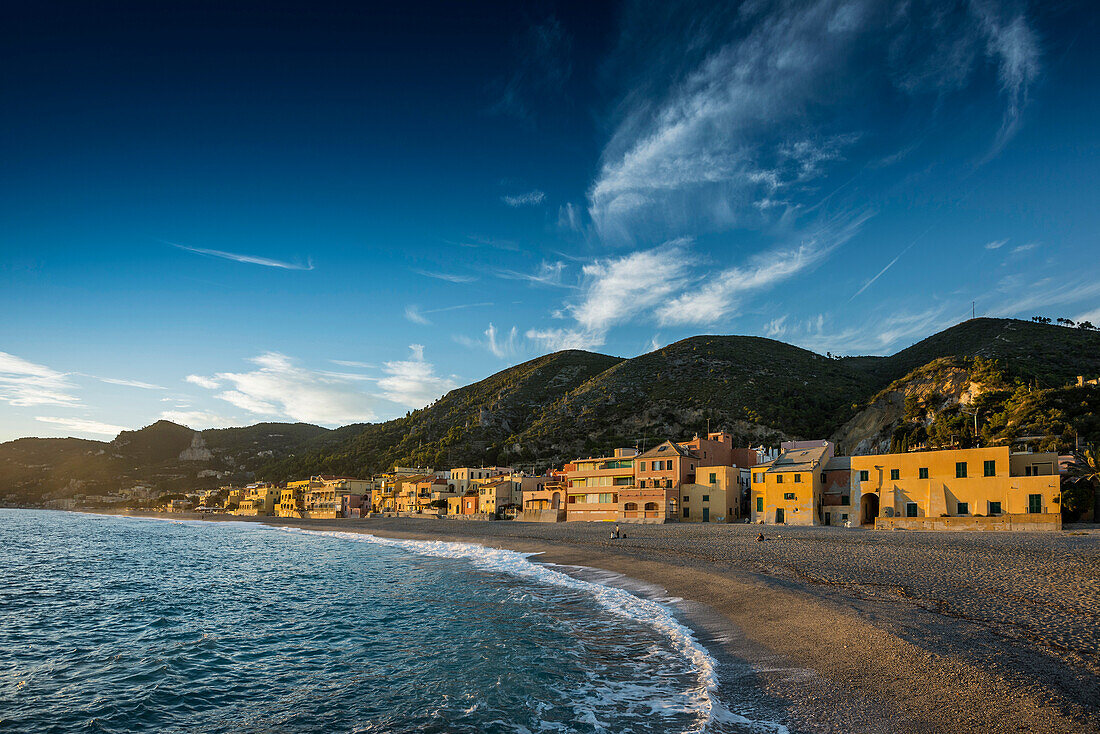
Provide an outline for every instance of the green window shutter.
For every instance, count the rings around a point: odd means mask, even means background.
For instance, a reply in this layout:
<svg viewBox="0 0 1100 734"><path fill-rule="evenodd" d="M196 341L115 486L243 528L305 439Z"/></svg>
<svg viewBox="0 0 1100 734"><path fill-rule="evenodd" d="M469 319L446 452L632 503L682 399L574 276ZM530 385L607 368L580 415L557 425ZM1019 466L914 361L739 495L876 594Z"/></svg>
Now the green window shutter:
<svg viewBox="0 0 1100 734"><path fill-rule="evenodd" d="M764 499L761 495L756 498L756 512L764 512Z"/></svg>
<svg viewBox="0 0 1100 734"><path fill-rule="evenodd" d="M967 462L956 462L956 478L967 478Z"/></svg>
<svg viewBox="0 0 1100 734"><path fill-rule="evenodd" d="M995 460L988 460L984 462L984 477L992 477L996 475L996 464Z"/></svg>

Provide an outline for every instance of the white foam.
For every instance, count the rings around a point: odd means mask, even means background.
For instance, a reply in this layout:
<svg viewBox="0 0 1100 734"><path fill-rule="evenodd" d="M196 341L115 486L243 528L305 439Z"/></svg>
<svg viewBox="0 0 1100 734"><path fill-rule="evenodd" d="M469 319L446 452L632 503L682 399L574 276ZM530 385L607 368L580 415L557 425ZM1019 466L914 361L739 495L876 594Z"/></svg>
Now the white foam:
<svg viewBox="0 0 1100 734"><path fill-rule="evenodd" d="M697 674L699 688L685 693L701 724L694 731L704 732L710 723L720 721L780 734L788 734L786 727L775 722L756 721L731 711L717 700L718 679L715 660L696 638L692 630L676 620L671 610L659 602L643 598L622 589L576 578L545 565L532 563L527 559L536 555L460 542L394 539L360 533L310 530L291 527L277 527L276 529L296 533L326 536L399 548L418 554L436 557L464 559L485 570L500 572L544 584L582 591L592 596L601 608L613 614L645 624L664 636L675 650L692 665Z"/></svg>

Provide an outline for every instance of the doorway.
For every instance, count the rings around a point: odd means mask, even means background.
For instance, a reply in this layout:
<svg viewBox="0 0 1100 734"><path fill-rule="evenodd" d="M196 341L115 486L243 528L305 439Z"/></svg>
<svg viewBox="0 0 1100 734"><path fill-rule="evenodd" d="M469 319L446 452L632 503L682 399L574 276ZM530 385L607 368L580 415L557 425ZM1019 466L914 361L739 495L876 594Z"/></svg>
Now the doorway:
<svg viewBox="0 0 1100 734"><path fill-rule="evenodd" d="M784 509L782 508L777 508L776 511L775 520L776 524L782 524L785 522Z"/></svg>
<svg viewBox="0 0 1100 734"><path fill-rule="evenodd" d="M864 494L861 499L861 524L865 525L874 524L875 520L879 513L879 506L880 500L878 494Z"/></svg>
<svg viewBox="0 0 1100 734"><path fill-rule="evenodd" d="M709 522L710 518L710 509L705 506L702 510L702 522Z"/></svg>

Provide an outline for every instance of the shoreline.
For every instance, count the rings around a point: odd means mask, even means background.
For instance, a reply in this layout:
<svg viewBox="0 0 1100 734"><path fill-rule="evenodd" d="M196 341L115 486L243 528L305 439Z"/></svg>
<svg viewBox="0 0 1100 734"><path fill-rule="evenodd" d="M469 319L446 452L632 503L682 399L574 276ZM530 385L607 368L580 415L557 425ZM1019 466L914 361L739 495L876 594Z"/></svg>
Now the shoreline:
<svg viewBox="0 0 1100 734"><path fill-rule="evenodd" d="M1042 660L1022 660L1023 675L1033 673L1036 680L1021 686L1021 673L950 649L931 649L905 626L917 628L929 621L919 605L912 611L904 597L855 602L835 587L781 573L762 573L732 564L710 563L685 550L634 538L654 534L637 526L626 526L623 541L597 541L609 527L545 530L547 526L525 523L484 523L412 518L322 521L231 517L205 517L209 521L259 522L268 526L360 533L400 539L463 542L539 555L531 562L598 569L662 589L667 596L679 599L672 608L719 664L719 698L734 703L748 691L759 691L760 700L748 703L778 718L793 731L826 732L1088 731L1100 729L1100 717L1090 684L1100 686L1100 678L1085 671L1084 689L1059 692L1042 685ZM932 622L957 627L943 630L969 649L971 620L947 617ZM752 542L744 532L698 531L740 544ZM200 519L186 515L131 513L123 516L185 520ZM770 544L793 543L799 534L783 531Z"/></svg>

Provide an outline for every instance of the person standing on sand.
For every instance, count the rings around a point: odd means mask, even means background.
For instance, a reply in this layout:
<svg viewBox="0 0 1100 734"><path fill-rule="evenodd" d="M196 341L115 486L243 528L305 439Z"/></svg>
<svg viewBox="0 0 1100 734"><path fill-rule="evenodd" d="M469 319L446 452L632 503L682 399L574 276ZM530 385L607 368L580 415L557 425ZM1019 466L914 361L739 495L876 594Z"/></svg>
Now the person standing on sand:
<svg viewBox="0 0 1100 734"><path fill-rule="evenodd" d="M614 533L614 537L618 539L622 537L620 526L616 525Z"/></svg>

